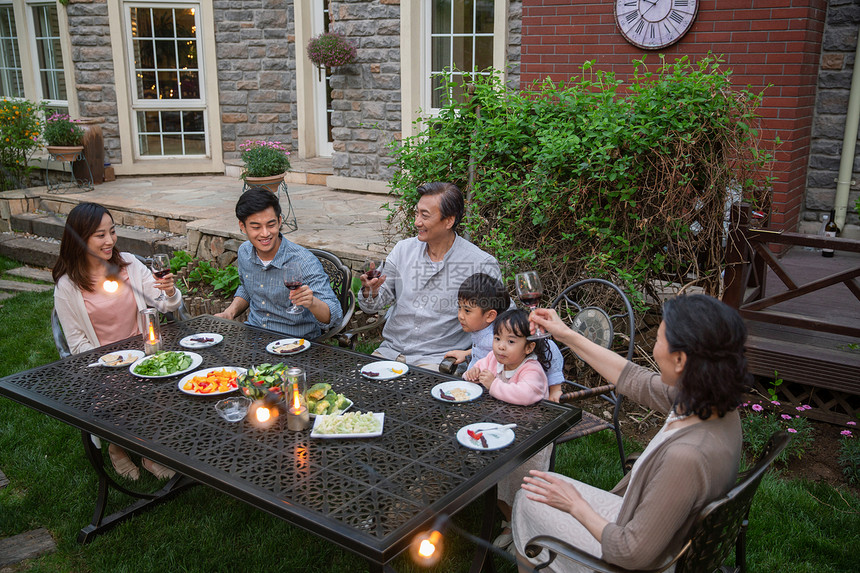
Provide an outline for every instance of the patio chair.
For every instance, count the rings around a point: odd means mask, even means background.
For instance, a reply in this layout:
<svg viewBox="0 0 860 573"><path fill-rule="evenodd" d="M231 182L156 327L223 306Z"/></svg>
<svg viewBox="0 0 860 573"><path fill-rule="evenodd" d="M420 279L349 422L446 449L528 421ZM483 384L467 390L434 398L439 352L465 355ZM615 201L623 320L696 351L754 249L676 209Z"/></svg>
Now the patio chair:
<svg viewBox="0 0 860 573"><path fill-rule="evenodd" d="M626 295L618 286L606 280L593 278L579 281L568 287L552 302L551 306L568 325L594 342L622 354L629 360L633 358L635 326L632 307ZM560 396L560 403L569 403L593 396L598 396L612 407L612 422L584 410L581 421L573 426L555 441L556 446L568 441L605 430L611 430L615 433L622 469L626 473L630 465L625 454L619 422L621 399L615 392L615 384L607 384L590 387L580 382L568 380L564 382L578 389ZM576 367L574 374L584 377L589 376L594 380L599 380L597 374L586 364L574 355L575 361L565 360ZM554 467L557 448L553 448L550 464L550 469ZM562 347L562 354L567 358L573 354L567 347Z"/></svg>
<svg viewBox="0 0 860 573"><path fill-rule="evenodd" d="M336 337L349 323L353 315L356 301L351 288L352 276L351 270L335 255L325 250L310 248L308 250L317 257L329 278L332 288L340 303L343 314L343 318L338 325L333 325L323 332L314 342L321 342Z"/></svg>
<svg viewBox="0 0 860 573"><path fill-rule="evenodd" d="M746 573L746 542L745 533L748 526L750 509L754 496L766 470L787 445L791 436L782 430L771 437L761 456L753 466L739 475L737 483L728 493L707 505L701 510L688 535L686 542L671 562L659 569L648 570L639 573L658 573L675 564L675 573L695 573L719 571L725 573ZM526 555L537 556L543 547L549 551L549 560L534 569L539 570L551 563L560 554L596 571L606 573L629 573L629 570L612 565L565 542L549 536L537 536L526 544ZM723 566L734 544L735 550L735 567Z"/></svg>

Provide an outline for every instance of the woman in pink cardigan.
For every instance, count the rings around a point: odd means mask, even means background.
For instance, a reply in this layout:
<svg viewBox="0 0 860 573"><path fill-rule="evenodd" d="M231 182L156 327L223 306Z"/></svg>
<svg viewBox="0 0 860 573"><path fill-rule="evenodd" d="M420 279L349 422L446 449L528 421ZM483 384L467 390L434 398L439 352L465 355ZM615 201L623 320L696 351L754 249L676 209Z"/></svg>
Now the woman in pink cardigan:
<svg viewBox="0 0 860 573"><path fill-rule="evenodd" d="M556 473L533 471L525 480L513 506L513 536L518 554L522 555L529 540L538 535L553 535L626 570L652 569L664 566L681 547L698 512L711 501L726 493L735 483L741 454L741 425L737 407L751 380L744 355L746 329L737 311L706 295L685 295L666 301L653 353L659 374L641 367L569 329L553 310L536 309L530 317L533 323L544 328L617 387L617 393L667 415L665 424L640 456L632 469L610 493ZM591 571L572 561L559 556L544 571L562 572ZM531 562L544 563L547 555L545 550Z"/></svg>

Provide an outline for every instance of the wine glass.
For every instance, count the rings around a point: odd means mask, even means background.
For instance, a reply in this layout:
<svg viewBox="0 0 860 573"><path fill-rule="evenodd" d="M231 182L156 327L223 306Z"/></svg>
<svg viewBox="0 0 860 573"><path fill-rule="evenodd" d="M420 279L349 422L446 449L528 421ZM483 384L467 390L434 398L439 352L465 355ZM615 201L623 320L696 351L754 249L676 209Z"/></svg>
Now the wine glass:
<svg viewBox="0 0 860 573"><path fill-rule="evenodd" d="M154 276L158 279L161 279L170 273L170 264L168 254L154 254L150 266ZM165 294L162 290L155 300L158 301L168 300Z"/></svg>
<svg viewBox="0 0 860 573"><path fill-rule="evenodd" d="M537 272L533 271L522 272L515 275L515 285L518 297L530 310L534 310L537 306L543 294L543 288ZM536 326L535 334L527 337L527 340L537 340L551 337L541 327Z"/></svg>
<svg viewBox="0 0 860 573"><path fill-rule="evenodd" d="M371 258L365 258L363 265L363 270L368 280L372 280L381 276L382 272L383 260Z"/></svg>
<svg viewBox="0 0 860 573"><path fill-rule="evenodd" d="M302 286L303 282L302 270L300 264L296 262L291 262L286 264L283 270L283 281L285 286L291 291L292 291ZM303 308L292 303L291 306L285 312L289 314L299 314L303 312Z"/></svg>

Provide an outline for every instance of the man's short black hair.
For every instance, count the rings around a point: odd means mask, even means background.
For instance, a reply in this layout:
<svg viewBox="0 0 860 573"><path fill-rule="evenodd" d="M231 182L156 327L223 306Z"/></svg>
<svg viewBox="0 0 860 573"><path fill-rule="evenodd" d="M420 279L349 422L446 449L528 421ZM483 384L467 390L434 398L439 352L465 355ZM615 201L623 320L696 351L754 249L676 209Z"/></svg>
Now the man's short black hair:
<svg viewBox="0 0 860 573"><path fill-rule="evenodd" d="M476 273L465 279L459 288L458 299L472 303L481 308L485 312L489 310L496 310L498 314L504 312L510 305L510 297L501 281L485 273Z"/></svg>
<svg viewBox="0 0 860 573"><path fill-rule="evenodd" d="M447 182L431 182L419 186L417 190L419 197L428 196L440 195L440 210L442 219L454 216L455 220L452 228L455 232L463 217L465 208L463 195L460 189L455 184Z"/></svg>
<svg viewBox="0 0 860 573"><path fill-rule="evenodd" d="M282 213L281 205L276 195L263 187L252 187L242 193L235 207L235 212L238 219L244 224L247 218L255 214L263 211L270 207L274 209L276 217L280 218Z"/></svg>

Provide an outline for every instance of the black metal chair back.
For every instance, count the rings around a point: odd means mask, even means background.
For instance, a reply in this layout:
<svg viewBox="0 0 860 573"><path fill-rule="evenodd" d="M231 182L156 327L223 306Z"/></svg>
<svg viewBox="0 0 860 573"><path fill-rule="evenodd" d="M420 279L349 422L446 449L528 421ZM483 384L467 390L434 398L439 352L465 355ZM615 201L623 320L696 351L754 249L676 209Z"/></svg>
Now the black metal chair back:
<svg viewBox="0 0 860 573"><path fill-rule="evenodd" d="M310 248L308 250L318 258L328 276L332 288L340 303L343 314L343 318L338 325L333 325L322 334L316 341L324 341L337 335L347 326L353 315L355 306L355 295L352 290L352 272L337 256L325 250Z"/></svg>
<svg viewBox="0 0 860 573"><path fill-rule="evenodd" d="M596 343L614 350L632 361L635 348L635 330L634 315L631 303L620 287L604 279L592 278L579 281L565 289L550 305L568 325ZM583 419L555 441L556 445L607 429L613 430L615 434L622 468L625 473L628 469L619 422L621 399L614 391L614 385L598 385L599 379L591 368L579 359L565 361L576 366L575 377L593 375L597 388L586 385L579 381L566 380L568 384L581 390L562 395L560 402L571 402L593 395L598 395L612 406L612 422L583 411ZM562 351L566 359L572 357L570 350L564 347ZM554 450L550 468L554 467L555 455Z"/></svg>
<svg viewBox="0 0 860 573"><path fill-rule="evenodd" d="M638 572L643 573L659 573L674 565L676 573L730 572L746 573L746 540L745 533L748 526L749 514L753 499L767 469L785 448L790 440L790 435L782 430L771 437L762 454L753 466L739 475L737 483L728 493L707 505L701 510L688 535L688 540L671 561L661 568ZM542 548L549 549L550 557L548 561L537 566L537 570L544 568L559 555L563 555L596 571L604 573L629 573L629 570L610 564L563 541L549 536L538 536L526 543L526 555L536 556ZM735 568L722 566L735 546Z"/></svg>

